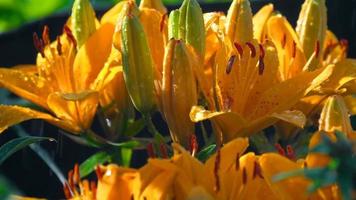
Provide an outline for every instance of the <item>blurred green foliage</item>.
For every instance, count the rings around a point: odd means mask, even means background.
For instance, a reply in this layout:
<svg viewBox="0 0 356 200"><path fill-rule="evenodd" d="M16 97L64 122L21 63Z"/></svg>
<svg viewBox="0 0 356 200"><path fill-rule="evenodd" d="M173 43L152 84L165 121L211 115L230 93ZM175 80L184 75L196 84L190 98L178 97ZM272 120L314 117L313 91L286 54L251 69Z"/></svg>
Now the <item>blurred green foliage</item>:
<svg viewBox="0 0 356 200"><path fill-rule="evenodd" d="M54 13L61 12L66 12L70 10L73 0L0 0L0 32L7 31L18 27L27 22L30 22L50 15ZM96 8L101 8L110 6L119 1L120 0L91 0L93 4ZM182 2L182 0L163 0L166 5L173 5L178 4ZM231 0L201 0L200 2L204 3L219 2L226 2Z"/></svg>

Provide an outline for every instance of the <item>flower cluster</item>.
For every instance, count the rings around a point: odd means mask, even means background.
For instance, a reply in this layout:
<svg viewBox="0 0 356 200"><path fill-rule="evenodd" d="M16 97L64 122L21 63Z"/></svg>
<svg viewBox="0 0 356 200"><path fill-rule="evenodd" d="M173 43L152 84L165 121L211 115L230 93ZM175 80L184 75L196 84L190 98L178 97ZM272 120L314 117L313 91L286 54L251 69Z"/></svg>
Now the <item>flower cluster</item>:
<svg viewBox="0 0 356 200"><path fill-rule="evenodd" d="M327 27L325 0L304 0L295 30L282 14L275 11L272 4L266 5L253 15L248 0L234 0L226 15L221 12L203 13L196 0L185 0L179 9L168 12L160 0L142 0L138 7L133 0L122 0L98 20L89 0L75 0L71 16L63 28L63 33L51 42L49 28L45 27L41 36L33 34L34 44L38 52L36 64L16 66L12 68L0 68L0 85L41 108L37 109L18 106L0 105L0 133L11 126L30 119L41 119L58 127L77 141L113 153L114 149L132 153L137 148L146 147L150 158L144 166L138 169L128 168L124 156L108 165L96 165L97 184L80 181L78 165L70 174L69 182L64 185L67 199L141 199L145 200L172 199L326 199L337 199L352 197L335 183L323 184L308 193L312 180L302 176L290 177L276 181L278 174L295 170L304 171L328 166L334 157L311 150L307 155L300 155L297 148L300 140L307 140L303 147L313 149L326 137L331 141L336 141L335 132L340 132L354 144L356 136L351 124L349 116L356 113L356 60L347 58L348 41L338 39ZM153 114L161 116L168 126L167 134L155 128L157 122L152 120ZM93 119L99 119L103 134L93 131ZM143 138L136 135L140 132L150 132L150 137ZM304 127L318 127L317 133L311 131ZM267 132L272 132L273 140L266 136ZM274 127L273 131L268 131L267 127Z"/></svg>

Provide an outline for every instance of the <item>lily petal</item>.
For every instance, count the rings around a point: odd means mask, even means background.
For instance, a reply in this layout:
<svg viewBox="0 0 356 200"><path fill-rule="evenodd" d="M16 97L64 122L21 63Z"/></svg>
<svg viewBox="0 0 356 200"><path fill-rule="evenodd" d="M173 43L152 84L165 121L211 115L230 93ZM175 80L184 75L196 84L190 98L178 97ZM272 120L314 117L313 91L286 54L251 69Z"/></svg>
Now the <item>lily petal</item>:
<svg viewBox="0 0 356 200"><path fill-rule="evenodd" d="M47 121L52 124L59 126L67 130L73 130L71 124L61 121L58 119L48 114L44 113L28 108L18 106L14 106L0 105L0 133L1 133L9 127L28 120L35 119L42 119Z"/></svg>
<svg viewBox="0 0 356 200"><path fill-rule="evenodd" d="M4 87L8 89L12 92L19 96L37 104L44 108L48 108L46 101L48 94L51 92L48 87L45 87L46 81L40 77L31 72L26 72L22 70L14 69L0 68L0 84Z"/></svg>
<svg viewBox="0 0 356 200"><path fill-rule="evenodd" d="M110 54L114 29L114 25L110 24L103 25L94 33L91 36L86 42L79 50L76 56L74 63L74 77L81 77L76 80L76 87L77 91L85 90L89 88L90 85L95 79L104 65L107 59Z"/></svg>
<svg viewBox="0 0 356 200"><path fill-rule="evenodd" d="M253 22L254 38L258 40L258 41L262 43L264 41L266 32L265 31L265 26L270 16L272 15L274 8L273 4L267 4L258 11L253 17Z"/></svg>

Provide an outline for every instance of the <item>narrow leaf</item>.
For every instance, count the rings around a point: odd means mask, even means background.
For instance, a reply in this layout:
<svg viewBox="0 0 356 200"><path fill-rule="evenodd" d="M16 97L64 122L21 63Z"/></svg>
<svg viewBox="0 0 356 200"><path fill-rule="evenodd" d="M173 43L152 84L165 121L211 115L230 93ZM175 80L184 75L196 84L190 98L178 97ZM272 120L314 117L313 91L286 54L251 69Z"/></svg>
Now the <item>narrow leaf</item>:
<svg viewBox="0 0 356 200"><path fill-rule="evenodd" d="M110 160L111 158L111 156L106 152L101 151L91 156L80 165L79 169L81 178L83 178L87 176L94 171L96 165L102 164Z"/></svg>

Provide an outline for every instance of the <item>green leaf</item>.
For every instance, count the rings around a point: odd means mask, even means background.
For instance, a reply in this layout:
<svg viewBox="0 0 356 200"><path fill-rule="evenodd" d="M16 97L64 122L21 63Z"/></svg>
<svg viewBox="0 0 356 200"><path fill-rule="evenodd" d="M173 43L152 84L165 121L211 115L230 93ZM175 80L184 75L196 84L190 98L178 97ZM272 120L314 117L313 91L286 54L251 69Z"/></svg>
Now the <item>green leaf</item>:
<svg viewBox="0 0 356 200"><path fill-rule="evenodd" d="M17 192L15 188L2 176L0 176L0 199L8 200L10 199L10 195L15 193L16 192Z"/></svg>
<svg viewBox="0 0 356 200"><path fill-rule="evenodd" d="M124 148L132 149L141 145L142 144L138 141L136 141L132 140L134 141L129 141L125 142L117 143L107 141L108 144L112 146Z"/></svg>
<svg viewBox="0 0 356 200"><path fill-rule="evenodd" d="M207 160L211 155L215 153L216 149L216 144L211 144L213 145L210 145L201 150L197 155L197 158L201 161L203 162Z"/></svg>
<svg viewBox="0 0 356 200"><path fill-rule="evenodd" d="M57 177L63 185L68 184L66 178L61 171L52 158L47 152L45 149L44 149L39 145L35 143L29 145L32 150L42 159ZM21 137L25 137L29 136L24 130L21 126L14 126L15 131L17 135Z"/></svg>
<svg viewBox="0 0 356 200"><path fill-rule="evenodd" d="M25 136L23 137L17 138L10 141L0 147L0 165L10 156L16 152L26 147L31 144L46 140L52 141L56 141L52 138L46 137L44 137Z"/></svg>
<svg viewBox="0 0 356 200"><path fill-rule="evenodd" d="M111 157L107 152L101 151L91 156L80 165L79 169L81 178L83 178L87 176L94 171L96 165L102 164L108 161L110 161Z"/></svg>

